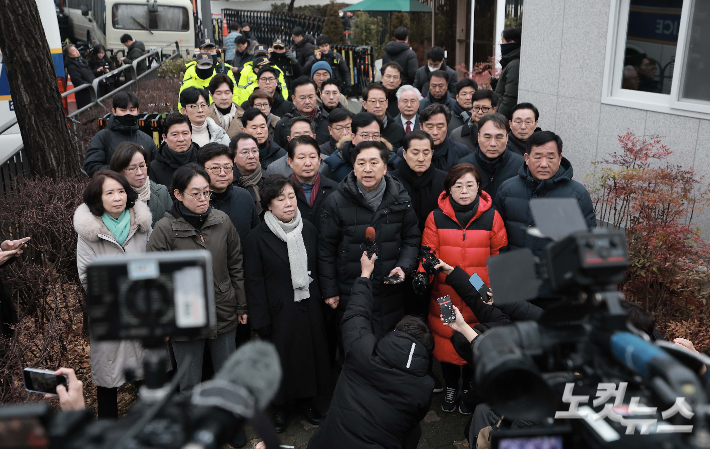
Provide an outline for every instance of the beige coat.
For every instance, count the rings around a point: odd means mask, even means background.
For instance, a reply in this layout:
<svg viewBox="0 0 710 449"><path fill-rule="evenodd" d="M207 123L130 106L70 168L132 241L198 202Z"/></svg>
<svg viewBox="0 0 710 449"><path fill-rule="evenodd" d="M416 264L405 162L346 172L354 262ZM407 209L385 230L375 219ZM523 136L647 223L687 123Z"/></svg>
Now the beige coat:
<svg viewBox="0 0 710 449"><path fill-rule="evenodd" d="M230 123L229 127L225 130L227 134L230 139L236 135L242 132L243 127L242 125L241 118L244 114L244 110L240 106L235 104L236 108L236 114L234 118ZM217 125L220 125L220 121L215 109L215 105L213 102L209 107L207 117L212 118Z"/></svg>
<svg viewBox="0 0 710 449"><path fill-rule="evenodd" d="M118 243L103 222L100 217L93 215L86 204L81 204L74 214L74 226L78 235L77 252L77 266L80 279L85 291L87 287L87 268L94 258L101 255L112 255L121 256L125 254L144 253L151 231L152 215L147 205L141 201L137 201L134 207L129 210L131 221L129 234L123 246ZM144 351L140 343L131 341L97 342L91 339L90 346L91 367L93 383L97 386L110 388L122 386L125 382L124 369L128 367L133 367L142 379L142 363Z"/></svg>

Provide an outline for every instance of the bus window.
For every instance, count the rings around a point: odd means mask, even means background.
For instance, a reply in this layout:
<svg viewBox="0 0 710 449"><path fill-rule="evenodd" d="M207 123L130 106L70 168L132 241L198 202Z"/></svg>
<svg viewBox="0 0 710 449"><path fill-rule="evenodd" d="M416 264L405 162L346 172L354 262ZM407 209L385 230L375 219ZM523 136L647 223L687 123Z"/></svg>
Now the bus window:
<svg viewBox="0 0 710 449"><path fill-rule="evenodd" d="M189 31L190 23L189 24L190 17L186 8L180 7L158 5L158 12L149 12L147 4L115 4L112 9L112 21L114 29L137 30L144 30L148 29L156 31Z"/></svg>

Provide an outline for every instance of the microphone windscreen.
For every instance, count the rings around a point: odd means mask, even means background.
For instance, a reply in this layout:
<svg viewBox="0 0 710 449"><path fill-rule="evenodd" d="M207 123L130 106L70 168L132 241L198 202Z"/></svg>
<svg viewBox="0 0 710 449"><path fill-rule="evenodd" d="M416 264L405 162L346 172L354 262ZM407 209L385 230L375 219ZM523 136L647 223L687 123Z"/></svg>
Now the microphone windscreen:
<svg viewBox="0 0 710 449"><path fill-rule="evenodd" d="M366 240L373 242L375 241L376 233L374 227L367 227L366 230Z"/></svg>
<svg viewBox="0 0 710 449"><path fill-rule="evenodd" d="M254 396L257 402L257 407L261 410L265 409L271 401L279 389L282 375L279 356L273 344L267 342L254 340L243 345L233 354L229 358L215 376L216 379L221 379L242 386L250 391Z"/></svg>

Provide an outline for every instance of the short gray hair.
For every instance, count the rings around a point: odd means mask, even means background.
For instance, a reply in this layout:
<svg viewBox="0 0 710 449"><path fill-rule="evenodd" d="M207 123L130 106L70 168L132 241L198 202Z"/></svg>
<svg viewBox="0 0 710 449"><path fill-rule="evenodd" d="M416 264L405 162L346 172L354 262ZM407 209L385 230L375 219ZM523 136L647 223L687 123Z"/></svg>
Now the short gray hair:
<svg viewBox="0 0 710 449"><path fill-rule="evenodd" d="M411 85L403 85L397 90L396 95L397 99L399 100L401 95L405 92L409 90L416 92L419 101L420 99L420 102L423 98L419 90Z"/></svg>

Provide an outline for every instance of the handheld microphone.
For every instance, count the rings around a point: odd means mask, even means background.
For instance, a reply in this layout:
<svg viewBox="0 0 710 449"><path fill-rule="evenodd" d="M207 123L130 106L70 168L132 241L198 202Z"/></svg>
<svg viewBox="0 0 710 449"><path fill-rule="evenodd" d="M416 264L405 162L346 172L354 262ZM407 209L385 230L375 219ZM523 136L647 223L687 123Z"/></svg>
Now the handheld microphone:
<svg viewBox="0 0 710 449"><path fill-rule="evenodd" d="M191 399L193 405L204 407L204 410L196 420L196 426L189 443L183 448L196 449L216 449L231 441L244 421L252 418L261 410L265 409L276 394L280 385L282 374L278 353L272 344L264 341L253 341L244 345L228 359L212 380L198 385L193 392Z"/></svg>
<svg viewBox="0 0 710 449"><path fill-rule="evenodd" d="M379 250L378 246L375 242L376 232L374 228L370 226L366 228L365 235L365 241L361 246L361 250L366 251L368 258L371 258L373 254L378 254Z"/></svg>

